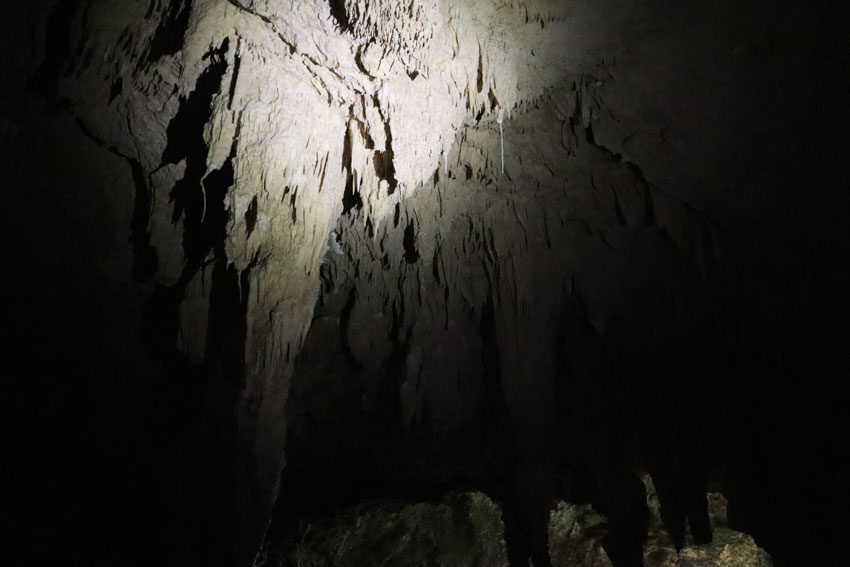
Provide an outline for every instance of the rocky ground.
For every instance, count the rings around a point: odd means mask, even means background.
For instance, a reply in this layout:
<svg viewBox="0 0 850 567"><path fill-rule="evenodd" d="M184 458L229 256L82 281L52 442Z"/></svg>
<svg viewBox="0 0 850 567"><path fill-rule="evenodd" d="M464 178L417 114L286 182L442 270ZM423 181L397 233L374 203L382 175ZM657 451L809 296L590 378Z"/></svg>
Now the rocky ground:
<svg viewBox="0 0 850 567"><path fill-rule="evenodd" d="M508 567L499 506L482 493L464 493L447 497L440 503L420 503L409 505L396 501L374 502L343 511L334 518L302 523L288 550L279 554L272 550L266 565L308 567L391 567L461 566ZM770 557L749 535L730 529L726 522L726 498L719 493L709 493L709 505L715 538L710 545L696 545L689 539L681 553L677 553L660 521L657 496L649 477L644 477L651 514L650 531L644 555L645 567L773 567ZM605 533L607 519L588 505L578 506L560 502L550 515L550 553L555 566L611 567L610 562L600 542Z"/></svg>

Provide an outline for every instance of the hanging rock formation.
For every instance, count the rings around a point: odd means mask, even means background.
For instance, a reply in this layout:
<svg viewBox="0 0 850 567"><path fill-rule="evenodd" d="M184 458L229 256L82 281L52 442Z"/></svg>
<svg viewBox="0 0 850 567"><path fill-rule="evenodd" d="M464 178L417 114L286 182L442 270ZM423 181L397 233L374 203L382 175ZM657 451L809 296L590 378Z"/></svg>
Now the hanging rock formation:
<svg viewBox="0 0 850 567"><path fill-rule="evenodd" d="M700 1L686 7L651 0L148 0L37 0L8 13L0 127L5 194L3 264L9 267L3 333L10 350L9 412L12 454L18 455L11 485L58 486L9 496L23 510L15 553L36 547L34 562L173 564L253 565L299 520L379 497L432 499L457 490L483 490L501 506L510 565L548 565L548 515L555 498L590 502L610 518L603 545L614 566L640 565L649 520L640 472L652 474L673 544L712 538L705 495L710 474L723 479L739 526L797 559L780 522L762 512L791 481L763 479L802 447L821 458L805 429L790 423L773 436L770 427L799 403L779 393L817 359L840 369L843 256L824 245L846 237L845 163L847 106L846 15L833 21L828 0L770 10ZM815 387L802 397L819 409L806 427L834 434L835 397ZM56 508L54 545L39 546L40 510ZM94 552L85 540L108 524L112 543ZM825 457L819 487L844 475ZM126 552L140 533L147 544L134 560Z"/></svg>

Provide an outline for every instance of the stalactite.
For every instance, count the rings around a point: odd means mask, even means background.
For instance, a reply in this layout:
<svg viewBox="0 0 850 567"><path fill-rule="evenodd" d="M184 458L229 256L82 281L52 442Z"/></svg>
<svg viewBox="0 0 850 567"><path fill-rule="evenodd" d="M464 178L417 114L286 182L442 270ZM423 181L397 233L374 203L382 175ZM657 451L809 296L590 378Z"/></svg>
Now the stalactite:
<svg viewBox="0 0 850 567"><path fill-rule="evenodd" d="M503 120L500 119L498 122L499 126L500 136L500 146L501 168L501 174L504 175L504 139L503 124Z"/></svg>
<svg viewBox="0 0 850 567"><path fill-rule="evenodd" d="M707 544L713 533L704 499L711 465L725 462L753 497L734 503L768 547L786 545L778 518L757 508L789 486L760 482L794 462L782 436L764 436L773 427L808 448L799 423L770 421L798 409L758 404L777 373L786 392L832 351L842 351L841 266L819 280L820 262L844 266L845 198L831 191L842 168L846 90L836 49L846 22L794 2L764 12L724 0L720 9L697 3L508 0L94 1L72 0L9 8L5 77L32 75L25 85L7 84L8 111L0 120L5 188L3 266L22 267L4 280L14 369L34 401L31 409L10 395L26 429L51 433L45 459L74 456L69 490L50 488L52 469L36 477L57 510L29 507L45 517L62 516L51 536L86 542L94 532L113 542L145 540L153 563L251 565L273 532L374 497L440 501L448 494L486 491L500 511L499 534L511 565L549 565L547 513L556 499L584 501L608 514L601 546L615 567L638 565L651 516L639 469L652 476L669 542L685 556L690 540ZM91 505L112 526L76 525L72 514L88 505L74 495L96 493L99 469L117 471L108 502ZM85 564L126 564L116 546L92 546L103 558L68 553ZM86 424L67 439L53 430L76 416ZM505 118L510 118L512 172L506 173ZM800 109L828 109L830 120L814 120ZM61 555L30 559L35 564L61 564ZM125 518L110 514L136 498ZM31 428L33 414L51 422ZM769 446L757 457L747 448Z"/></svg>

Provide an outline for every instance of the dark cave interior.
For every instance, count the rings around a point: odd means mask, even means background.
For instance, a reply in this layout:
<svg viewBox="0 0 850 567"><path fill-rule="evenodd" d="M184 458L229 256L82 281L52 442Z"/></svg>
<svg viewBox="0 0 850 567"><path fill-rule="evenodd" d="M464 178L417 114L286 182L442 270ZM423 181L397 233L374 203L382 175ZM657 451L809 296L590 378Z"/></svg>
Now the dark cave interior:
<svg viewBox="0 0 850 567"><path fill-rule="evenodd" d="M390 0L137 0L38 0L5 9L0 117L0 225L2 380L4 565L353 565L339 558L298 563L306 533L359 509L391 513L424 503L452 508L446 530L472 547L467 494L480 493L496 504L505 557L475 560L480 566L560 566L549 517L560 501L604 515L600 546L612 567L663 565L645 554L651 521L645 474L651 479L665 536L671 548L709 546L718 531L707 494L724 495L730 529L751 536L778 567L843 565L850 504L850 433L846 382L850 376L850 6L835 0L768 2L625 0L415 0L405 7ZM426 559L398 556L379 565L461 565L425 551ZM411 536L397 527L382 536L395 542ZM767 563L686 563L761 567Z"/></svg>

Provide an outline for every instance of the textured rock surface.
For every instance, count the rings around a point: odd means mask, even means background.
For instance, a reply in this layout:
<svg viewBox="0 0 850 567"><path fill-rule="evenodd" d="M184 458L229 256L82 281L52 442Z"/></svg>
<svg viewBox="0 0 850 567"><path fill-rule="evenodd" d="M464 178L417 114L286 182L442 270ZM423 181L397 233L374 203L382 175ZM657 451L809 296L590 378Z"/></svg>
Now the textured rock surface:
<svg viewBox="0 0 850 567"><path fill-rule="evenodd" d="M393 1L327 5L322 2L196 2L57 5L47 23L47 33L67 36L45 60L39 85L55 102L68 108L90 140L126 161L133 171L136 190L131 239L135 253L133 272L138 280L155 282L153 295L146 302L146 337L173 373L192 366L220 366L220 372L237 382L213 404L231 404L236 396L236 430L226 436L245 467L236 467L237 496L246 554L257 547L281 467L285 435L283 411L292 360L311 320L327 236L343 209L346 189L361 196L366 220L386 218L397 201L431 176L465 122L486 112L506 116L519 101L537 96L563 72L555 58L564 20L554 5L530 10L518 4L449 2L401 8ZM537 55L524 50L523 33L540 40ZM236 325L244 347L224 336ZM60 51L75 46L79 57ZM216 307L227 313L216 323Z"/></svg>
<svg viewBox="0 0 850 567"><path fill-rule="evenodd" d="M377 502L344 511L332 519L304 523L291 535L288 547L267 559L266 565L297 565L305 567L374 565L406 567L440 565L457 565L508 566L499 506L480 493L463 493L439 503L407 505L403 503ZM726 499L719 493L709 493L711 519L715 529L715 540L709 545L688 544L678 554L661 523L658 500L649 477L644 477L648 492L648 504L652 513L649 539L643 556L646 567L773 567L770 558L749 536L727 528ZM550 550L554 566L610 567L611 563L600 544L608 520L588 506L569 505L562 502L551 512L549 522Z"/></svg>
<svg viewBox="0 0 850 567"><path fill-rule="evenodd" d="M730 1L590 0L331 0L34 0L4 14L0 159L3 286L2 338L11 362L2 393L13 461L10 502L25 513L2 520L31 563L249 564L262 546L303 516L377 496L429 496L448 489L483 490L522 519L512 531L540 552L550 493L561 491L607 502L618 524L640 525L643 493L626 464L649 468L671 494L671 518L685 522L680 505L713 465L739 480L738 523L782 548L790 531L779 513L766 513L821 459L810 502L832 501L850 459L820 457L838 397L828 395L843 359L846 278L847 203L847 8L827 0L763 8ZM819 411L802 425L786 418L809 400ZM595 477L577 488L562 478ZM812 390L795 391L801 375Z"/></svg>

